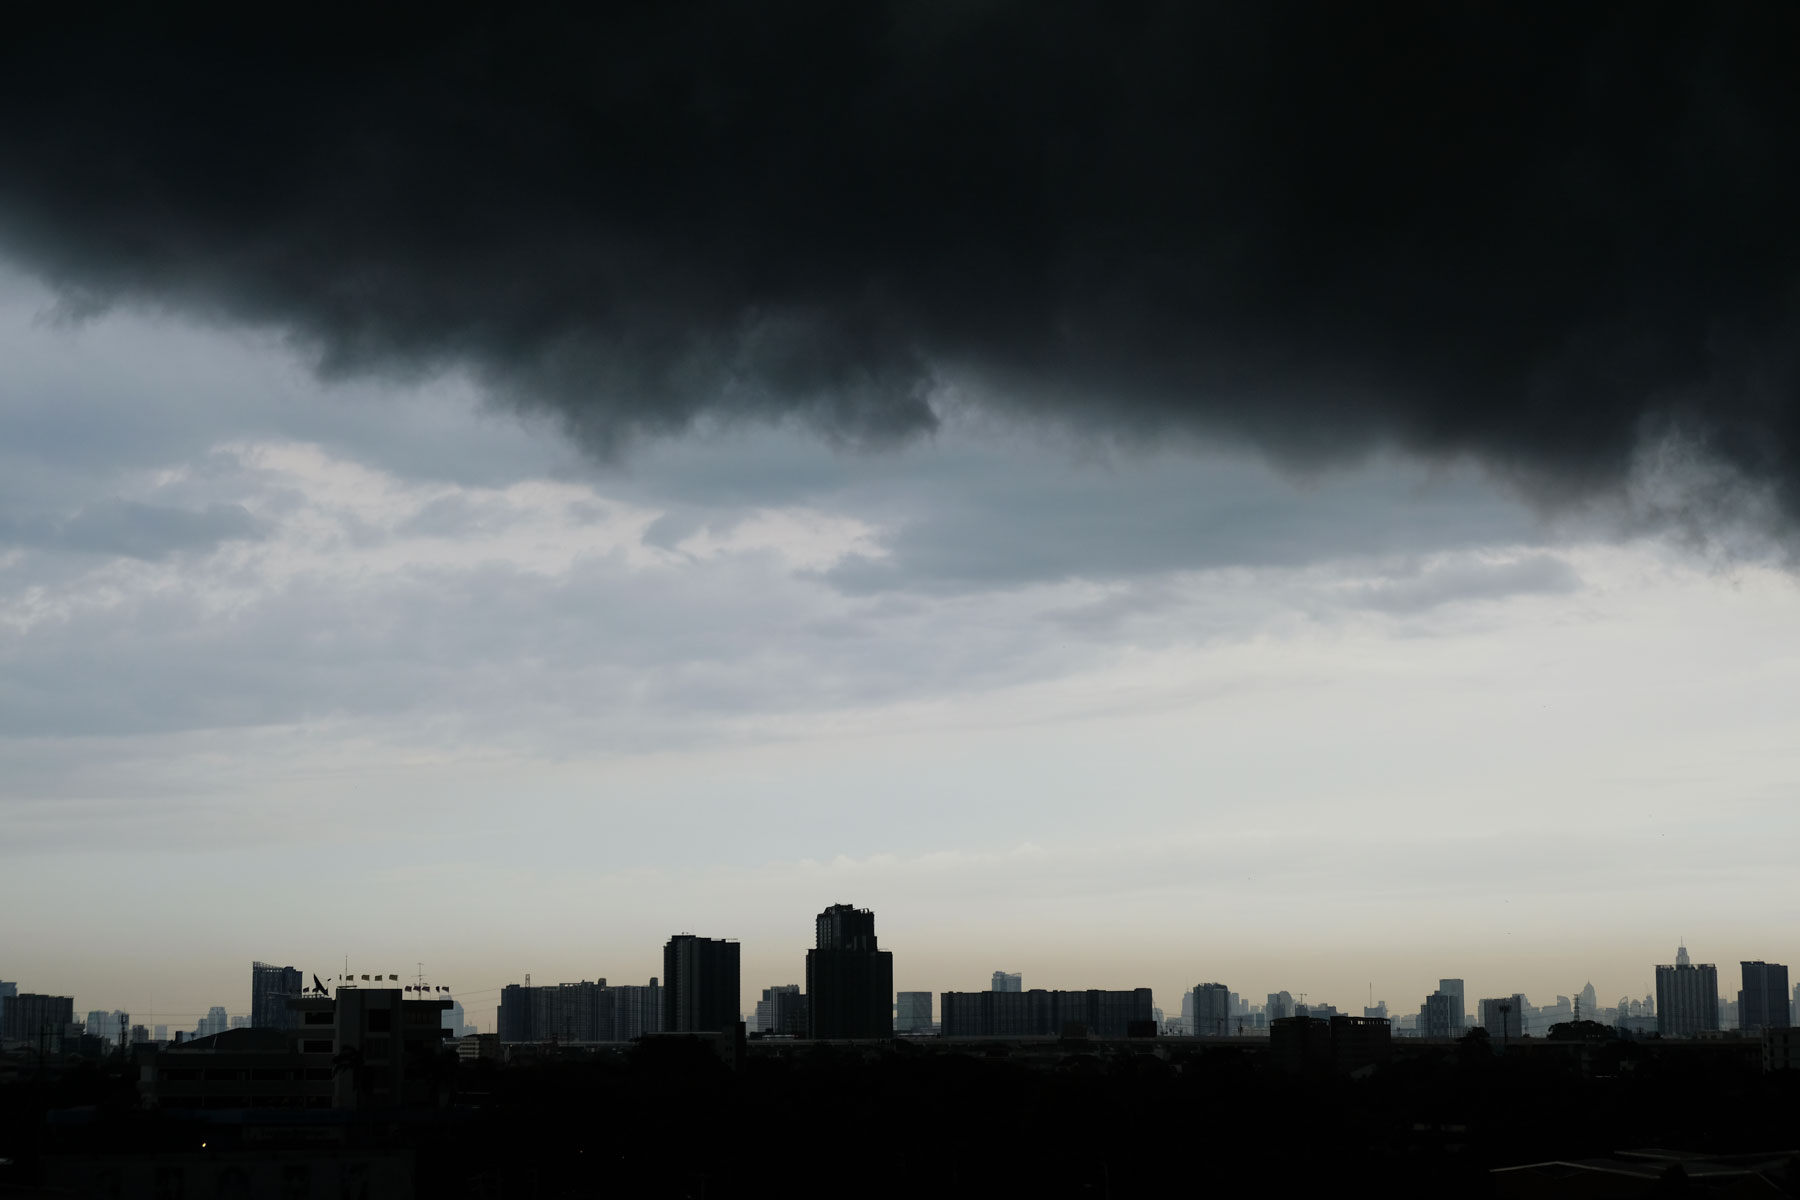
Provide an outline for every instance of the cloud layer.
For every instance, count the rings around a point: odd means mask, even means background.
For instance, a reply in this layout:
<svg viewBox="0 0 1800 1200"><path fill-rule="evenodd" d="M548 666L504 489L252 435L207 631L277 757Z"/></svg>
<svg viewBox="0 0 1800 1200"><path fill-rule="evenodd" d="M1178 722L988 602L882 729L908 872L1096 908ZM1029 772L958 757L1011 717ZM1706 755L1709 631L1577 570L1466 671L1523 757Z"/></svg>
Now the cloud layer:
<svg viewBox="0 0 1800 1200"><path fill-rule="evenodd" d="M1724 468L1730 487L1683 503L1729 506L1745 482L1787 517L1797 509L1800 175L1800 86L1783 56L1800 32L1800 12L1781 4L1586 7L1547 15L1475 6L1295 7L798 4L622 9L554 23L527 12L465 25L392 21L254 28L145 15L104 26L34 17L0 53L0 247L56 284L71 315L126 301L280 331L331 377L470 371L495 398L553 412L591 448L738 418L802 422L839 441L877 445L930 429L949 408L971 403L1119 437L1186 431L1242 437L1288 462L1317 463L1393 444L1430 457L1474 455L1548 502L1619 486L1644 444L1670 438Z"/></svg>

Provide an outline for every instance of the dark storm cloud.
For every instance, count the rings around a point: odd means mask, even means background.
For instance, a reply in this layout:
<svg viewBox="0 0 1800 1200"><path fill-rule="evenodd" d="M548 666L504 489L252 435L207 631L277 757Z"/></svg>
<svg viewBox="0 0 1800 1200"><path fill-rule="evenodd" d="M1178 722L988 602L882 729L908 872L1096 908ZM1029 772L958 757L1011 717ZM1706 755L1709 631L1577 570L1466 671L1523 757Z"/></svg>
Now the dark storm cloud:
<svg viewBox="0 0 1800 1200"><path fill-rule="evenodd" d="M619 5L577 23L504 15L474 25L310 18L261 29L181 22L149 8L124 21L14 26L0 49L0 247L57 284L71 313L123 301L284 331L331 377L468 370L499 399L555 412L592 447L721 418L797 420L850 444L879 444L926 430L959 397L1125 437L1189 431L1240 437L1288 462L1322 462L1392 443L1429 456L1473 455L1552 500L1618 484L1644 439L1676 434L1799 512L1800 181L1794 5L1576 6L1556 12L1483 5L1068 5Z"/></svg>

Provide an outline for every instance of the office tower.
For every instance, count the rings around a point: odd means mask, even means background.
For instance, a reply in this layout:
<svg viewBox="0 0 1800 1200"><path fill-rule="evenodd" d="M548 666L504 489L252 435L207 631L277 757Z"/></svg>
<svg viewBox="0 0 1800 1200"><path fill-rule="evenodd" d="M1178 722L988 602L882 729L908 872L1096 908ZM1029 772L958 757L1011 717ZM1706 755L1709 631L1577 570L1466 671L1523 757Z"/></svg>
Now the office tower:
<svg viewBox="0 0 1800 1200"><path fill-rule="evenodd" d="M256 961L252 966L250 1023L252 1027L290 1030L299 1028L296 1013L289 1008L288 999L301 996L304 986L301 970L291 966L277 966Z"/></svg>
<svg viewBox="0 0 1800 1200"><path fill-rule="evenodd" d="M1202 983L1192 990L1192 1016L1187 1029L1195 1036L1227 1036L1232 1030L1229 989L1224 985L1217 983Z"/></svg>
<svg viewBox="0 0 1800 1200"><path fill-rule="evenodd" d="M1383 1000L1372 1006L1365 1006L1363 1015L1365 1019L1376 1019L1385 1020L1389 1019L1389 1013L1387 1003Z"/></svg>
<svg viewBox="0 0 1800 1200"><path fill-rule="evenodd" d="M74 1022L73 997L60 997L29 993L16 993L0 1000L0 1039L23 1042L60 1041Z"/></svg>
<svg viewBox="0 0 1800 1200"><path fill-rule="evenodd" d="M933 1030L933 994L927 991L898 992L897 999L894 1032L901 1034L930 1034Z"/></svg>
<svg viewBox="0 0 1800 1200"><path fill-rule="evenodd" d="M809 1036L816 1038L886 1038L893 1034L893 976L892 953L878 948L872 911L841 904L829 907L816 918L816 946L806 956L806 989L809 1005Z"/></svg>
<svg viewBox="0 0 1800 1200"><path fill-rule="evenodd" d="M615 1040L613 992L602 978L597 982L586 981L540 986L508 985L502 988L500 1005L496 1017L496 1029L501 1043L577 1043Z"/></svg>
<svg viewBox="0 0 1800 1200"><path fill-rule="evenodd" d="M1437 991L1451 997L1452 1029L1450 1036L1461 1036L1467 1025L1467 1012L1464 983L1463 979L1440 979Z"/></svg>
<svg viewBox="0 0 1800 1200"><path fill-rule="evenodd" d="M224 1032L229 1026L229 1017L226 1010L223 1006L211 1006L208 1015L202 1019L196 1032L196 1037L205 1037Z"/></svg>
<svg viewBox="0 0 1800 1200"><path fill-rule="evenodd" d="M1578 998L1580 1005L1580 1018L1589 1021L1599 1021L1597 992L1591 982L1586 983L1580 992Z"/></svg>
<svg viewBox="0 0 1800 1200"><path fill-rule="evenodd" d="M739 944L733 940L714 939L678 933L664 945L663 1030L667 1032L723 1032L736 1030L740 997Z"/></svg>
<svg viewBox="0 0 1800 1200"><path fill-rule="evenodd" d="M758 1027L764 1033L803 1037L807 1034L808 1018L800 984L789 984L765 988L754 1010Z"/></svg>
<svg viewBox="0 0 1800 1200"><path fill-rule="evenodd" d="M159 1043L166 1043L169 1039L169 1033L167 1024L158 1024L154 1026L153 1035L153 1040Z"/></svg>
<svg viewBox="0 0 1800 1200"><path fill-rule="evenodd" d="M1295 1016L1293 996L1285 990L1267 995L1264 1013L1266 1023L1272 1024L1276 1020Z"/></svg>
<svg viewBox="0 0 1800 1200"><path fill-rule="evenodd" d="M7 998L18 995L18 986L16 982L10 981L0 981L0 1009L3 1009Z"/></svg>
<svg viewBox="0 0 1800 1200"><path fill-rule="evenodd" d="M991 991L970 993L944 992L940 998L940 1028L943 1037L995 1037L1060 1036L1068 1026L1079 1026L1098 1037L1128 1037L1132 1024L1154 1022L1152 994L1148 987L1128 991L1051 991L1036 989L1018 994Z"/></svg>
<svg viewBox="0 0 1800 1200"><path fill-rule="evenodd" d="M1758 961L1741 961L1742 983L1738 1004L1738 1028L1747 1032L1789 1027L1788 1002L1788 972L1785 965Z"/></svg>
<svg viewBox="0 0 1800 1200"><path fill-rule="evenodd" d="M1523 1023L1526 1001L1522 993L1506 997L1483 999L1479 1002L1480 1023L1492 1040L1502 1040L1523 1037Z"/></svg>
<svg viewBox="0 0 1800 1200"><path fill-rule="evenodd" d="M990 990L994 992L1003 992L1018 993L1022 991L1022 974L999 971L995 971L992 976L991 986Z"/></svg>
<svg viewBox="0 0 1800 1200"><path fill-rule="evenodd" d="M1429 996L1421 1007L1419 1018L1420 1035L1426 1037L1452 1038L1459 1035L1460 1029L1458 997L1440 989Z"/></svg>
<svg viewBox="0 0 1800 1200"><path fill-rule="evenodd" d="M1680 947L1675 965L1658 965L1655 970L1656 992L1655 1002L1658 1032L1665 1037L1692 1037L1701 1032L1719 1030L1719 997L1716 966L1712 964L1690 964L1686 947Z"/></svg>
<svg viewBox="0 0 1800 1200"><path fill-rule="evenodd" d="M661 1032L663 1028L663 988L654 976L647 985L620 985L612 988L614 999L614 1038L619 1041L633 1041L646 1035Z"/></svg>

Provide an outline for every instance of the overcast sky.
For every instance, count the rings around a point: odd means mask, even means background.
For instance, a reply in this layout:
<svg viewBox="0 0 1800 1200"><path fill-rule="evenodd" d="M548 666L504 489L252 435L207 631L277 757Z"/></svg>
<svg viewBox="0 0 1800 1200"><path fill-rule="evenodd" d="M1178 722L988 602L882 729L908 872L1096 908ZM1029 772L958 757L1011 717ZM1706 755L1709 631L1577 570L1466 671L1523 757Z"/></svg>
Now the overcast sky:
<svg viewBox="0 0 1800 1200"><path fill-rule="evenodd" d="M214 1004L245 1012L251 959L449 982L485 1029L501 983L655 976L670 932L740 938L746 1009L764 986L800 981L814 913L835 901L873 907L901 990L980 989L998 968L1045 987L1152 987L1168 1012L1197 981L1410 1011L1446 975L1480 995L1642 995L1683 938L1697 961L1794 960L1799 589L1792 569L1800 264L1791 73L1759 73L1771 12L1668 23L1582 17L1502 35L1456 16L1411 31L1479 80L1346 28L1361 58L1272 17L1219 22L1179 7L1103 25L1054 5L1036 25L1000 4L967 16L787 16L762 29L586 29L604 62L569 63L545 30L492 29L323 60L305 38L241 55L161 27L87 39L46 25L1 54L0 417L0 979L180 1027ZM78 95L49 74L79 48L89 86ZM1293 98L1260 62L1310 79Z"/></svg>

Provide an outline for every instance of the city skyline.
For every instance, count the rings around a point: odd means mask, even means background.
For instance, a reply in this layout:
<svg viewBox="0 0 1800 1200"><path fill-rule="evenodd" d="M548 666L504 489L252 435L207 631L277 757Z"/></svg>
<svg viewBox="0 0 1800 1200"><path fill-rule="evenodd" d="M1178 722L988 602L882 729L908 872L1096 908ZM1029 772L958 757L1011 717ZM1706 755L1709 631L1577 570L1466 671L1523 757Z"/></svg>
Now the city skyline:
<svg viewBox="0 0 1800 1200"><path fill-rule="evenodd" d="M1614 990L1610 983L1583 976L1581 983L1542 988L1507 986L1493 978L1420 980L1417 993L1376 984L1348 994L1328 988L1314 990L1278 975L1273 982L1222 977L1166 985L1149 981L1169 976L1166 966L1123 967L1112 977L1074 967L1067 975L1021 970L1024 990L1072 991L1095 988L1117 990L1149 985L1158 1008L1173 1016L1183 1012L1183 996L1199 985L1218 983L1260 1008L1263 993L1287 992L1296 1004L1329 1005L1344 1013L1359 1014L1367 1004L1385 1002L1393 1019L1416 1016L1421 1002L1445 982L1461 983L1464 1027L1479 1023L1483 1001L1522 995L1535 1007L1551 1007L1560 996L1579 1003L1585 985L1593 988L1598 1008L1613 1009L1621 998L1639 1001L1658 994L1657 967L1687 960L1669 952L1645 967L1646 983ZM463 988L430 971L419 974L431 987L441 987L463 1007L468 1021L482 1032L496 1032L495 1013L503 990L533 980L541 987L600 980L616 985L641 985L646 978L657 979L666 965L667 938L655 958L656 975L591 965L566 973L533 968L485 986ZM251 1011L249 986L243 986L242 1004L222 991L212 992L208 1003L196 1009L144 1009L108 1001L108 1009L130 1013L133 1024L190 1025L220 1010L247 1017ZM947 992L970 993L991 990L995 970L945 978L929 987L907 975L913 954L895 955L893 994L915 990L937 997ZM754 965L773 960L769 954L757 955L737 939L722 936L714 940L734 942L741 954L738 1013L747 1021L754 1016L758 996L771 987L785 985L779 965L766 977L753 974ZM1718 967L1714 981L1721 1012L1738 991L1739 964L1782 963L1788 956L1764 954L1761 959L1695 958L1687 947L1694 962ZM365 974L374 982L398 976L391 986L411 986L416 976L394 972L358 972L354 961L348 974L300 971L305 980L319 973L329 987L341 979L355 986ZM69 992L10 980L30 993L64 996ZM789 969L802 978L809 940ZM89 1010L86 996L73 995L76 1012ZM1736 1028L1735 1022L1717 1022L1710 1028Z"/></svg>
<svg viewBox="0 0 1800 1200"><path fill-rule="evenodd" d="M650 979L670 929L713 930L742 944L741 1005L801 977L809 914L845 895L879 911L901 990L977 990L996 968L1044 987L1226 985L1411 1007L1445 977L1481 996L1643 995L1680 938L1708 962L1794 961L1780 917L1800 903L1787 849L1800 835L1800 754L1789 713L1800 688L1800 370L1794 358L1800 173L1791 169L1790 9L1457 11L1393 29L1343 6L975 7L930 18L875 4L816 11L707 10L708 51L661 8L622 28L608 8L547 20L242 38L138 17L97 28L46 10L0 51L0 460L0 910L13 915L0 972L103 1011L200 1013L242 990L240 963L371 964L487 989L533 977Z"/></svg>

